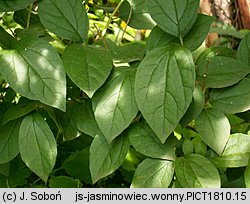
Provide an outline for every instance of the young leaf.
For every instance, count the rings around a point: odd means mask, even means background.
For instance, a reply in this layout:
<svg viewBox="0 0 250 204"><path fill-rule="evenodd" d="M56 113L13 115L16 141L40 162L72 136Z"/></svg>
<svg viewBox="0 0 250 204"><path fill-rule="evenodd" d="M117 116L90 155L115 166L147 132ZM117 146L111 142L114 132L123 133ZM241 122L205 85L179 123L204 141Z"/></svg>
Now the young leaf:
<svg viewBox="0 0 250 204"><path fill-rule="evenodd" d="M31 4L37 0L1 0L0 3L0 12L4 12L20 10L25 8L29 6Z"/></svg>
<svg viewBox="0 0 250 204"><path fill-rule="evenodd" d="M10 161L14 158L19 154L19 148L18 143L19 131L21 123L21 120L14 120L7 123L3 126L0 129L0 156L1 154L0 160L0 164L6 163Z"/></svg>
<svg viewBox="0 0 250 204"><path fill-rule="evenodd" d="M138 29L152 29L155 25L155 23L148 12L148 10L145 3L145 0L125 0L122 4L119 10L120 18L124 20L126 23L130 18L128 25L133 28Z"/></svg>
<svg viewBox="0 0 250 204"><path fill-rule="evenodd" d="M246 188L250 188L250 163L249 161L248 165L245 170L244 176L245 184Z"/></svg>
<svg viewBox="0 0 250 204"><path fill-rule="evenodd" d="M181 185L185 188L220 188L221 184L220 177L219 173L215 166L206 158L205 157L198 154L190 154L183 158L184 157L177 158L175 162L175 170L176 176Z"/></svg>
<svg viewBox="0 0 250 204"><path fill-rule="evenodd" d="M188 109L185 114L180 121L180 124L183 126L181 127L185 127L191 122L199 116L203 109L205 104L205 96L201 88L201 87L196 86L194 89L193 94L193 99Z"/></svg>
<svg viewBox="0 0 250 204"><path fill-rule="evenodd" d="M183 42L184 46L192 51L196 50L202 44L206 37L209 30L210 26L214 19L213 17L208 16L200 14L199 14L197 19L192 28L183 39ZM149 51L153 49L153 48L167 46L171 43L181 43L179 38L170 34L167 33L161 29L157 26L155 26L153 30L151 32L149 37L147 41L147 51Z"/></svg>
<svg viewBox="0 0 250 204"><path fill-rule="evenodd" d="M111 54L107 51L101 48L99 48L75 44L66 48L63 55L63 61L65 68L66 72L74 83L80 88L91 98L95 92L105 81L109 75L111 71L113 66L113 62Z"/></svg>
<svg viewBox="0 0 250 204"><path fill-rule="evenodd" d="M56 176L58 177L53 177L50 179L49 180L49 187L52 188L78 188L79 186L79 181L74 179L75 178L64 176Z"/></svg>
<svg viewBox="0 0 250 204"><path fill-rule="evenodd" d="M148 125L145 121L141 123L137 123L129 128L128 135L129 135L129 139L132 145L136 150L137 151L145 155L153 158L169 160L174 160L175 158L175 151L174 138L170 138L163 144L161 143L155 134Z"/></svg>
<svg viewBox="0 0 250 204"><path fill-rule="evenodd" d="M203 60L198 66L197 73L197 79L202 83L208 88L222 88L230 86L235 84L245 77L246 75L250 73L250 66L248 66L241 62L231 58L227 57L220 56L216 56L214 57L208 61L207 60Z"/></svg>
<svg viewBox="0 0 250 204"><path fill-rule="evenodd" d="M146 0L146 4L149 12L154 21L155 21L160 28L166 32L179 38L183 38L189 31L195 22L197 18L198 15L199 1L195 0L158 0L156 1Z"/></svg>
<svg viewBox="0 0 250 204"><path fill-rule="evenodd" d="M248 33L243 39L240 44L237 51L237 59L241 61L249 66L250 66L250 33Z"/></svg>
<svg viewBox="0 0 250 204"><path fill-rule="evenodd" d="M135 74L136 70L124 67L120 67L115 69L110 77L104 85L94 96L92 100L92 104L94 112L95 117L98 125L106 138L109 143L115 138L126 128L127 128L137 114L138 110L134 94L134 88Z"/></svg>
<svg viewBox="0 0 250 204"><path fill-rule="evenodd" d="M29 99L38 100L41 102L59 109L65 112L66 104L66 83L65 74L62 62L58 54L54 48L50 46L47 42L40 39L23 39L16 44L15 49L11 50L4 50L0 52L0 72L6 81L11 85L13 89Z"/></svg>
<svg viewBox="0 0 250 204"><path fill-rule="evenodd" d="M228 139L230 135L230 124L228 120L225 115L216 109L211 108L213 109L204 109L202 113L200 115L196 120L196 127L198 131L199 134L205 143L213 149L217 154L221 155L227 143Z"/></svg>
<svg viewBox="0 0 250 204"><path fill-rule="evenodd" d="M47 182L48 177L52 170L55 164L57 153L57 147L55 139L53 134L45 120L38 113L34 113L27 116L23 119L20 129L19 136L19 148L22 159L28 167L42 179Z"/></svg>
<svg viewBox="0 0 250 204"><path fill-rule="evenodd" d="M87 101L84 101L80 104L75 112L78 114L75 114L74 119L76 126L78 129L79 130L86 134L91 136L94 137L97 135L103 134L102 133L96 121L92 107L91 101L89 100L85 100Z"/></svg>
<svg viewBox="0 0 250 204"><path fill-rule="evenodd" d="M93 184L94 183L95 183L102 178L112 173L121 166L126 156L130 146L129 141L127 135L123 134L125 135L121 135L117 138L110 144L107 141L104 136L100 135L95 136L95 137L90 147L90 156L89 160L90 164L90 170Z"/></svg>
<svg viewBox="0 0 250 204"><path fill-rule="evenodd" d="M73 154L66 159L62 165L62 168L66 170L67 174L71 176L80 180L82 180L86 183L91 184L91 177L89 169L89 147L85 148L83 150L74 152Z"/></svg>
<svg viewBox="0 0 250 204"><path fill-rule="evenodd" d="M15 45L16 41L14 37L13 37L2 28L2 26L0 26L0 37L1 35L0 42L0 47L3 49L10 49Z"/></svg>
<svg viewBox="0 0 250 204"><path fill-rule="evenodd" d="M249 90L250 84L250 78L244 78L244 79L234 86L223 89L213 89L210 95L210 98L212 106L225 113L235 113L244 112L250 109L250 88Z"/></svg>
<svg viewBox="0 0 250 204"><path fill-rule="evenodd" d="M89 27L88 17L84 6L80 0L44 0L39 2L39 7L38 14L40 18L42 24L50 31L62 37L72 41L79 42L83 42L86 40L88 33L88 25Z"/></svg>
<svg viewBox="0 0 250 204"><path fill-rule="evenodd" d="M167 188L170 184L172 180L174 172L174 163L171 161L167 161L155 159L147 158L141 163L140 163L135 172L133 178L131 185L132 188Z"/></svg>
<svg viewBox="0 0 250 204"><path fill-rule="evenodd" d="M157 135L161 142L164 143L167 138L177 125L189 106L192 100L192 97L195 84L195 70L191 52L185 48L179 47L164 47L162 48L158 48L147 54L139 66L136 74L135 83L135 89L136 99L139 109L149 125Z"/></svg>
<svg viewBox="0 0 250 204"><path fill-rule="evenodd" d="M235 168L240 167L247 166L249 161L250 155L250 139L249 135L247 135L238 133L236 134L230 135L228 142L222 155L217 157L213 157L212 161L217 167L226 168Z"/></svg>

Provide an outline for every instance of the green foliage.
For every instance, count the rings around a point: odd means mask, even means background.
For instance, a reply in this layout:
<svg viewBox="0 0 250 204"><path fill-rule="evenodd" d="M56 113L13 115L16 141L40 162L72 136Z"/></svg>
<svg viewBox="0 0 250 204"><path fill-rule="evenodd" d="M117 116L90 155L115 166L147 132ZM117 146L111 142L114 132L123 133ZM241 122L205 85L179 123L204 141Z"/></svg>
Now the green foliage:
<svg viewBox="0 0 250 204"><path fill-rule="evenodd" d="M202 14L198 14L199 0L116 0L111 1L51 0L0 0L0 187L49 187L53 188L104 187L147 187L164 188L171 187L208 188L231 187L249 187L250 162L250 34L241 35L239 43L226 47L222 44L217 47L205 48L204 42L209 32L214 31L211 26L215 18ZM231 31L225 35L232 35Z"/></svg>

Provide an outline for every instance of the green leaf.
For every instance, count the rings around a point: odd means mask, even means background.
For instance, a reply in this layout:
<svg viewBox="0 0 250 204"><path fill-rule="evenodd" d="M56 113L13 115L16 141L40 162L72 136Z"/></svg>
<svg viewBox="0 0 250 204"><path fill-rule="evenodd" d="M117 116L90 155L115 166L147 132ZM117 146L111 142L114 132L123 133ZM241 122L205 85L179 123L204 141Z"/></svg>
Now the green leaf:
<svg viewBox="0 0 250 204"><path fill-rule="evenodd" d="M197 19L192 28L183 39L183 43L185 47L193 51L200 47L201 45L204 41L206 37L209 30L210 26L214 20L214 18L210 16L199 14ZM171 43L179 43L180 45L180 39L172 35L167 33L161 29L157 26L155 26L153 30L151 32L149 37L147 41L147 51L149 51L153 49L153 48L166 46L170 44Z"/></svg>
<svg viewBox="0 0 250 204"><path fill-rule="evenodd" d="M207 60L203 60L198 66L197 71L197 79L202 83L208 88L222 88L230 86L235 84L245 77L246 75L250 73L250 67L239 61L228 57L218 56L214 57L208 61Z"/></svg>
<svg viewBox="0 0 250 204"><path fill-rule="evenodd" d="M183 38L190 30L196 20L198 15L199 1L195 0L158 0L156 1L146 0L146 4L149 12L154 21L155 21L160 28L166 32L179 38L179 37Z"/></svg>
<svg viewBox="0 0 250 204"><path fill-rule="evenodd" d="M21 120L14 120L5 124L5 125L0 128L0 156L1 154L0 160L0 164L6 163L10 161L14 158L19 154L19 147L18 143L20 124L21 124Z"/></svg>
<svg viewBox="0 0 250 204"><path fill-rule="evenodd" d="M39 16L33 12L29 14L29 11L28 9L22 9L24 10L19 10L14 12L13 18L15 22L22 26L24 28L28 27L27 26L27 20L29 15L30 15L29 23L29 27L32 26L40 26L44 27L43 26L40 21Z"/></svg>
<svg viewBox="0 0 250 204"><path fill-rule="evenodd" d="M125 0L122 4L119 10L119 14L120 18L127 22L130 27L137 29L152 29L155 25L155 23L148 12L148 10L145 3L145 0ZM127 20L130 19L129 21Z"/></svg>
<svg viewBox="0 0 250 204"><path fill-rule="evenodd" d="M52 188L75 188L79 187L79 181L78 181L73 178L65 176L56 176L58 177L53 177L50 179L49 180L49 187Z"/></svg>
<svg viewBox="0 0 250 204"><path fill-rule="evenodd" d="M139 109L149 125L157 135L161 142L164 143L167 138L176 127L191 103L195 82L195 70L191 52L184 48L178 47L166 47L162 48L158 48L147 54L146 56L140 64L137 71L135 79L135 87L136 99Z"/></svg>
<svg viewBox="0 0 250 204"><path fill-rule="evenodd" d="M65 160L62 166L62 168L66 170L67 174L71 176L80 180L82 180L86 183L91 184L91 177L89 169L89 149L88 147L84 149L83 150L74 152L74 153Z"/></svg>
<svg viewBox="0 0 250 204"><path fill-rule="evenodd" d="M201 87L196 86L194 89L193 94L193 99L188 109L185 114L180 121L180 124L183 126L181 127L185 127L191 122L199 116L202 111L205 104L205 96L203 92Z"/></svg>
<svg viewBox="0 0 250 204"><path fill-rule="evenodd" d="M245 184L246 188L250 188L250 163L249 161L248 165L245 170L244 176Z"/></svg>
<svg viewBox="0 0 250 204"><path fill-rule="evenodd" d="M181 185L185 188L220 188L221 185L219 173L215 166L206 158L205 157L198 154L191 154L187 156L183 158L183 157L178 158L175 162L175 171L177 178Z"/></svg>
<svg viewBox="0 0 250 204"><path fill-rule="evenodd" d="M57 153L57 147L55 139L53 134L48 125L38 112L27 116L23 120L20 128L19 139L19 146L20 152L22 159L29 168L42 179L46 182L55 164Z"/></svg>
<svg viewBox="0 0 250 204"><path fill-rule="evenodd" d="M38 104L37 102L22 102L24 103L19 103L11 107L5 112L3 116L2 123L5 124L9 122L10 121L15 120L22 117L36 109L36 108Z"/></svg>
<svg viewBox="0 0 250 204"><path fill-rule="evenodd" d="M249 90L250 84L250 80L249 78L245 78L237 84L231 87L230 87L223 89L213 89L210 95L210 100L213 107L216 108L225 113L235 113L244 112L250 109L250 88Z"/></svg>
<svg viewBox="0 0 250 204"><path fill-rule="evenodd" d="M249 66L250 66L250 33L248 33L243 39L240 44L237 51L237 59L241 61Z"/></svg>
<svg viewBox="0 0 250 204"><path fill-rule="evenodd" d="M184 155L188 155L193 153L194 151L194 146L191 140L187 139L185 139L182 144L182 150L184 154Z"/></svg>
<svg viewBox="0 0 250 204"><path fill-rule="evenodd" d="M250 136L245 134L237 133L238 134L234 134L230 135L228 142L222 155L217 157L213 157L212 161L217 167L222 168L235 168L240 167L247 166L249 161L250 155Z"/></svg>
<svg viewBox="0 0 250 204"><path fill-rule="evenodd" d="M171 161L167 161L155 159L147 158L141 163L140 163L135 172L133 178L131 185L132 188L167 188L170 184L172 180L174 172L174 163Z"/></svg>
<svg viewBox="0 0 250 204"><path fill-rule="evenodd" d="M11 50L5 50L0 52L0 72L4 78L12 87L16 91L22 95L30 99L37 100L41 102L59 109L65 112L66 104L66 83L65 74L62 62L56 50L52 47L46 42L40 39L23 39L16 44L15 49Z"/></svg>
<svg viewBox="0 0 250 204"><path fill-rule="evenodd" d="M4 12L20 10L25 8L29 6L31 4L37 0L1 0L0 3L0 12Z"/></svg>
<svg viewBox="0 0 250 204"><path fill-rule="evenodd" d="M87 39L89 22L88 21L88 17L84 6L80 0L44 0L39 2L39 7L38 14L40 18L41 22L47 29L55 34L72 41L79 42L83 42Z"/></svg>
<svg viewBox="0 0 250 204"><path fill-rule="evenodd" d="M191 29L186 35L183 40L184 46L193 51L200 47L205 40L207 36L211 25L215 19L215 17L213 17L201 14L198 14L198 16L194 24Z"/></svg>
<svg viewBox="0 0 250 204"><path fill-rule="evenodd" d="M89 160L90 164L90 170L93 184L94 183L95 183L102 178L108 176L121 166L126 156L130 146L129 141L127 135L123 134L125 135L121 135L117 138L110 144L107 142L104 136L100 135L95 136L95 137L90 147L90 156Z"/></svg>
<svg viewBox="0 0 250 204"><path fill-rule="evenodd" d="M0 37L1 35L0 42L0 47L3 49L10 49L14 46L16 42L15 38L13 38L10 34L6 32L2 26L0 26Z"/></svg>
<svg viewBox="0 0 250 204"><path fill-rule="evenodd" d="M221 56L233 58L236 58L236 54L235 50L225 47L211 47L207 49L200 54L197 59L195 63L196 64L198 65L199 64L205 60L209 60L216 56Z"/></svg>
<svg viewBox="0 0 250 204"><path fill-rule="evenodd" d="M129 128L129 132L128 133L130 142L135 149L139 152L145 155L153 158L169 160L174 160L175 158L175 149L174 138L170 138L163 144L160 142L158 138L145 121L144 121L140 123L137 123Z"/></svg>
<svg viewBox="0 0 250 204"><path fill-rule="evenodd" d="M105 81L109 75L112 69L113 65L112 57L110 53L104 49L95 47L78 45L77 43L66 48L63 55L63 62L67 73L73 82L87 94L91 98L97 89L101 87L101 86Z"/></svg>
<svg viewBox="0 0 250 204"><path fill-rule="evenodd" d="M60 120L60 124L62 125L63 133L63 138L66 140L71 140L76 138L81 135L81 132L79 131L75 122L75 117L78 113L78 107L81 105L78 103L74 103L74 102L72 103L68 103L67 106L67 110L65 113L61 113L59 114Z"/></svg>
<svg viewBox="0 0 250 204"><path fill-rule="evenodd" d="M110 77L104 85L94 96L92 100L92 104L94 112L95 117L98 125L106 138L109 143L120 134L124 129L128 127L136 115L138 111L137 105L135 100L134 91L134 86L135 74L136 70L124 67L120 67L115 69L112 73Z"/></svg>
<svg viewBox="0 0 250 204"><path fill-rule="evenodd" d="M221 155L228 141L228 139L230 135L230 124L228 120L225 115L216 109L211 108L213 109L204 109L202 113L200 115L196 120L196 128L203 141L214 150L217 154Z"/></svg>
<svg viewBox="0 0 250 204"><path fill-rule="evenodd" d="M19 156L18 156L9 163L7 170L7 175L5 175L4 181L5 185L8 183L8 186L1 186L7 188L7 187L11 188L22 187L28 183L27 179L31 174L32 172L28 169ZM0 182L1 184L1 180Z"/></svg>
<svg viewBox="0 0 250 204"><path fill-rule="evenodd" d="M76 126L78 129L79 130L86 134L91 136L94 137L97 135L103 134L102 133L96 121L92 107L91 101L89 100L85 100L80 104L75 112L78 114L75 114L74 119Z"/></svg>

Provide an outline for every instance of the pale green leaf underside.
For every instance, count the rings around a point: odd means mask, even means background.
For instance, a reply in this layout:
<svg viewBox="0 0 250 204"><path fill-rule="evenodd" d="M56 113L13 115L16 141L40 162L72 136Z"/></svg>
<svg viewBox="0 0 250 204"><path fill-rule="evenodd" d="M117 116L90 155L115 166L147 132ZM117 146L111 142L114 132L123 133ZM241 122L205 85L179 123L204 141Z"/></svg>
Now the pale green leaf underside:
<svg viewBox="0 0 250 204"><path fill-rule="evenodd" d="M126 156L130 146L129 141L127 135L123 134L125 135L121 135L115 140L110 144L107 141L104 136L100 135L101 136L97 135L94 139L90 147L90 170L93 184L94 183L95 183L102 178L112 173L121 166Z"/></svg>
<svg viewBox="0 0 250 204"><path fill-rule="evenodd" d="M167 188L170 184L172 180L174 172L174 163L171 161L162 160L147 158L141 163L140 163L135 172L133 178L131 185L132 188Z"/></svg>
<svg viewBox="0 0 250 204"><path fill-rule="evenodd" d="M250 78L245 78L235 85L227 88L221 89L213 89L210 95L210 98L212 106L225 113L237 113L246 111L250 109Z"/></svg>
<svg viewBox="0 0 250 204"><path fill-rule="evenodd" d="M104 49L87 46L84 46L75 44L70 46L64 51L63 58L63 62L67 73L73 82L81 89L91 98L97 89L101 87L101 86L105 81L109 75L111 71L113 66L113 62L111 54Z"/></svg>
<svg viewBox="0 0 250 204"><path fill-rule="evenodd" d="M20 128L19 141L19 146L20 152L22 159L29 168L42 179L46 182L55 164L57 153L57 147L55 139L53 134L48 125L41 115L36 113L26 116L23 120Z"/></svg>
<svg viewBox="0 0 250 204"><path fill-rule="evenodd" d="M128 127L136 115L138 111L137 105L135 100L134 91L135 69L132 69L124 67L120 67L115 69L105 84L94 96L92 102L95 117L99 127L108 141L110 142L121 133L124 129Z"/></svg>
<svg viewBox="0 0 250 204"><path fill-rule="evenodd" d="M0 164L6 163L10 161L16 157L19 153L18 139L19 137L19 130L21 122L21 120L14 120L5 124L5 125L0 128L0 156Z"/></svg>
<svg viewBox="0 0 250 204"><path fill-rule="evenodd" d="M205 143L213 149L217 154L221 155L228 141L228 139L230 135L230 124L228 120L225 115L218 110L216 109L204 109L202 113L200 115L196 120L196 127L198 131L199 134Z"/></svg>
<svg viewBox="0 0 250 204"><path fill-rule="evenodd" d="M230 135L228 142L222 155L217 157L213 158L213 162L217 167L228 168L234 168L247 166L249 161L250 155L250 139L249 135L242 134L240 133L236 133L238 134L234 134Z"/></svg>
<svg viewBox="0 0 250 204"><path fill-rule="evenodd" d="M135 85L136 100L140 111L150 126L159 138L163 144L167 138L176 127L192 101L192 97L195 84L195 70L191 52L184 48L178 47L171 47L167 48L158 48L148 53L139 66L136 74Z"/></svg>
<svg viewBox="0 0 250 204"><path fill-rule="evenodd" d="M0 52L0 72L4 78L11 86L15 91L19 93L23 96L33 100L37 100L48 105L59 109L65 112L66 106L66 81L65 74L62 62L57 52L46 42L40 39L25 39L18 42L15 47L15 50L5 50Z"/></svg>
<svg viewBox="0 0 250 204"><path fill-rule="evenodd" d="M184 158L182 157L178 158L175 163L175 170L177 178L181 185L185 188L220 188L221 184L220 177L219 173L215 166L206 158L198 154L190 154Z"/></svg>
<svg viewBox="0 0 250 204"><path fill-rule="evenodd" d="M194 23L195 22L198 15L199 1L195 0L158 0L152 1L150 0L146 0L146 4L149 12L152 18L157 24L161 29L170 34L179 38L180 37L184 37L188 32L191 28Z"/></svg>
<svg viewBox="0 0 250 204"><path fill-rule="evenodd" d="M23 9L27 7L32 3L36 1L37 0L1 0L0 3L0 12L14 11Z"/></svg>
<svg viewBox="0 0 250 204"><path fill-rule="evenodd" d="M80 0L44 0L39 2L39 8L38 13L42 24L50 31L64 38L77 42L83 42L87 39L89 23L88 21L88 17L84 6Z"/></svg>

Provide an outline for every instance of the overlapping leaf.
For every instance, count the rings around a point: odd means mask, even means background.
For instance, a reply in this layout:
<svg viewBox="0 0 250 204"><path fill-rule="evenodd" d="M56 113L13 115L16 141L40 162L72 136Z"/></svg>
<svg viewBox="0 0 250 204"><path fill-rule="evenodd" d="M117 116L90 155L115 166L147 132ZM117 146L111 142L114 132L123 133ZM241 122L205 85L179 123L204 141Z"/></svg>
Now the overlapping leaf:
<svg viewBox="0 0 250 204"><path fill-rule="evenodd" d="M167 188L170 184L172 180L174 172L174 163L171 161L167 161L155 159L147 158L141 163L140 163L135 172L133 178L131 185L132 188Z"/></svg>
<svg viewBox="0 0 250 204"><path fill-rule="evenodd" d="M249 66L250 66L250 33L248 33L243 39L241 42L237 51L237 59L241 61Z"/></svg>
<svg viewBox="0 0 250 204"><path fill-rule="evenodd" d="M210 26L214 19L213 17L208 16L200 14L199 14L197 19L192 28L183 39L183 44L184 46L192 51L196 50L203 42L205 39L209 30ZM149 51L153 49L153 48L165 46L169 45L171 43L177 43L181 44L180 39L177 37L167 33L161 29L157 26L155 26L153 30L151 32L149 37L147 41L147 51Z"/></svg>
<svg viewBox="0 0 250 204"><path fill-rule="evenodd" d="M137 70L135 82L135 87L136 99L139 109L150 126L157 135L161 142L164 143L167 138L177 125L189 106L192 100L192 97L195 84L195 70L191 52L184 48L176 46L178 47L168 47L158 48L148 54L143 60Z"/></svg>
<svg viewBox="0 0 250 204"><path fill-rule="evenodd" d="M207 60L203 60L198 66L197 73L197 77L200 82L204 83L205 86L209 88L222 88L230 86L235 84L245 77L246 75L250 73L250 67L243 63L237 60L227 57L219 56L218 56L211 58L208 62Z"/></svg>
<svg viewBox="0 0 250 204"><path fill-rule="evenodd" d="M14 158L19 154L19 148L18 143L20 124L21 126L21 120L15 120L9 122L0 128L0 156L1 154L0 160L0 164L6 163L10 161Z"/></svg>
<svg viewBox="0 0 250 204"><path fill-rule="evenodd" d="M128 25L136 29L150 29L154 27L155 23L152 19L149 13L145 3L145 0L128 0L124 1L120 8L119 12L120 14L120 18L124 19L127 22L129 18L129 23Z"/></svg>
<svg viewBox="0 0 250 204"><path fill-rule="evenodd" d="M147 124L145 121L144 122L135 124L129 128L129 139L131 143L136 150L137 151L147 156L154 158L170 160L174 160L175 158L175 149L174 140L173 138L169 138L164 144L162 144L155 134Z"/></svg>
<svg viewBox="0 0 250 204"><path fill-rule="evenodd" d="M227 143L228 139L230 135L230 124L228 120L225 115L216 109L204 109L202 113L200 115L196 120L196 127L198 131L199 134L205 143L209 146L216 152L220 155L221 155Z"/></svg>
<svg viewBox="0 0 250 204"><path fill-rule="evenodd" d="M136 70L124 67L120 67L115 69L110 77L103 87L94 95L92 102L95 117L99 127L108 141L110 142L121 133L124 129L128 127L136 115L138 111L137 105L135 100L134 91L134 86L135 74Z"/></svg>
<svg viewBox="0 0 250 204"><path fill-rule="evenodd" d="M184 158L182 157L178 158L175 162L175 170L177 178L181 185L185 188L220 188L221 184L220 177L219 173L215 166L206 158L198 154L190 154Z"/></svg>
<svg viewBox="0 0 250 204"><path fill-rule="evenodd" d="M95 92L105 81L109 75L113 66L112 56L109 52L103 49L87 46L83 46L75 44L70 46L64 51L63 58L63 62L67 73L73 82L87 94L91 98Z"/></svg>
<svg viewBox="0 0 250 204"><path fill-rule="evenodd" d="M15 91L26 97L30 99L37 100L41 102L59 109L65 111L66 107L66 83L65 74L62 62L58 54L55 49L51 47L48 43L40 39L23 39L16 44L15 49L11 50L5 50L0 52L0 73L4 78L12 87Z"/></svg>
<svg viewBox="0 0 250 204"><path fill-rule="evenodd" d="M54 166L56 161L57 151L57 145L53 134L46 122L39 113L35 113L27 116L23 119L20 129L19 136L19 148L22 159L28 167L42 179L46 182Z"/></svg>
<svg viewBox="0 0 250 204"><path fill-rule="evenodd" d="M83 42L86 40L88 33L88 17L84 6L80 0L44 0L39 2L39 8L38 13L41 21L44 26L50 31L64 38L77 42Z"/></svg>
<svg viewBox="0 0 250 204"><path fill-rule="evenodd" d="M1 0L0 3L0 12L4 12L20 10L25 8L29 6L32 3L36 1L37 0Z"/></svg>
<svg viewBox="0 0 250 204"><path fill-rule="evenodd" d="M223 89L213 89L210 95L211 103L212 104L214 108L216 108L225 113L237 113L246 111L250 109L250 88L249 90L250 84L250 78L244 78L244 79L234 86Z"/></svg>
<svg viewBox="0 0 250 204"><path fill-rule="evenodd" d="M94 183L95 183L100 179L112 173L121 166L126 156L130 146L129 141L127 135L124 134L115 139L112 143L109 144L105 138L105 137L101 135L97 135L94 139L91 145L90 150L90 170L93 184Z"/></svg>
<svg viewBox="0 0 250 204"><path fill-rule="evenodd" d="M231 135L230 136L228 142L222 155L217 157L213 157L212 161L217 167L226 168L231 168L242 167L247 166L249 161L250 155L250 136L244 134L239 133Z"/></svg>
<svg viewBox="0 0 250 204"><path fill-rule="evenodd" d="M14 38L8 33L4 30L2 26L0 26L0 36L1 34L0 43L0 47L3 49L9 49L13 47L16 42L15 38Z"/></svg>
<svg viewBox="0 0 250 204"><path fill-rule="evenodd" d="M196 20L198 15L199 1L195 0L158 0L156 1L146 0L146 4L149 12L154 21L155 21L160 28L166 32L179 38L179 37L183 38L189 31Z"/></svg>

